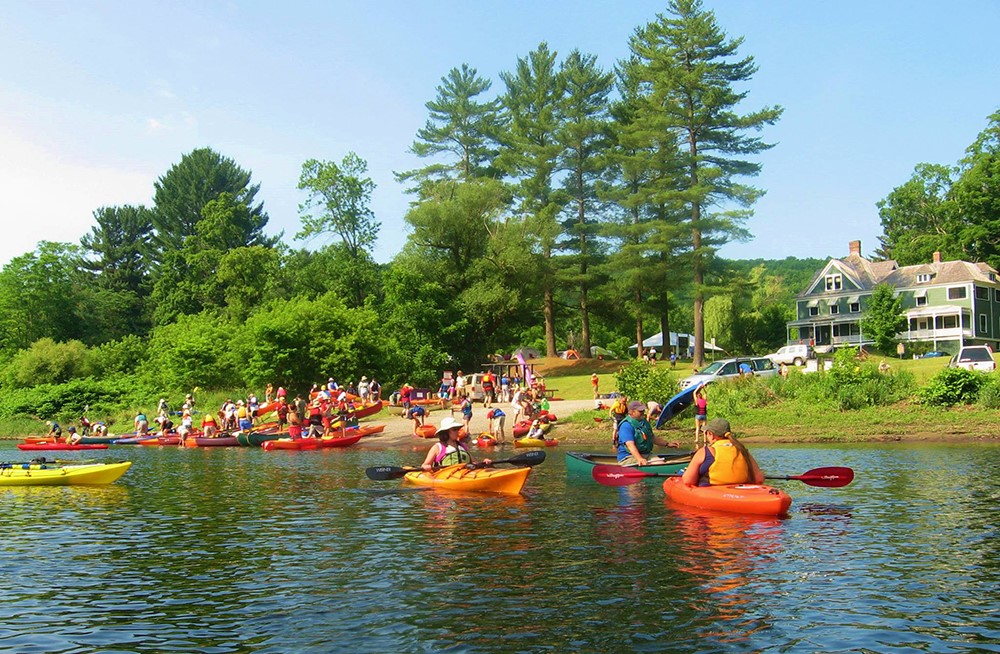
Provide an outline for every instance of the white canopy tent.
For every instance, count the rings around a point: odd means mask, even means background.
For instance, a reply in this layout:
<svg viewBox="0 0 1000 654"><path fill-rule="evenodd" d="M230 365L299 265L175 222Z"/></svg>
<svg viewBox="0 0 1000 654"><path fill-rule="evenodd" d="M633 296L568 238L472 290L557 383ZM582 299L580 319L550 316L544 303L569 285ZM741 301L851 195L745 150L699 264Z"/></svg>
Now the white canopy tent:
<svg viewBox="0 0 1000 654"><path fill-rule="evenodd" d="M643 342L643 348L655 348L662 349L663 345L663 336L662 331L645 339ZM683 333L669 332L669 338L670 346L676 349L680 338L686 338L689 343L693 343L694 339L693 335ZM714 345L709 342L705 342L704 347L706 351L714 351L721 352L725 350ZM629 350L636 350L638 347L634 344L629 346Z"/></svg>

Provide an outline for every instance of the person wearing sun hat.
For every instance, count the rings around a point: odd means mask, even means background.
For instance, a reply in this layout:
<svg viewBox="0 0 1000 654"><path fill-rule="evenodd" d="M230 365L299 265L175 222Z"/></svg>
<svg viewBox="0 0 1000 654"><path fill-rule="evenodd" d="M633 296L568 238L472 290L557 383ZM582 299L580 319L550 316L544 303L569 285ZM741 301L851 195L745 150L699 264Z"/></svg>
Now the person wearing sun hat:
<svg viewBox="0 0 1000 654"><path fill-rule="evenodd" d="M764 483L764 476L755 460L744 445L732 435L730 423L723 418L714 418L707 423L703 429L708 443L702 448L696 451L682 476L683 483L689 486L700 486L751 483L758 484Z"/></svg>
<svg viewBox="0 0 1000 654"><path fill-rule="evenodd" d="M439 442L434 444L429 450L422 465L422 469L428 471L438 468L453 465L474 463L472 455L462 441L468 436L462 434L462 423L449 416L444 418L436 432ZM484 459L482 464L489 465L493 462L489 459Z"/></svg>
<svg viewBox="0 0 1000 654"><path fill-rule="evenodd" d="M650 460L654 444L664 447L677 448L678 444L674 442L670 442L653 434L652 427L646 418L646 404L637 400L633 400L627 405L628 415L623 419L618 427L616 438L617 456L619 465L640 466L654 463L660 459Z"/></svg>

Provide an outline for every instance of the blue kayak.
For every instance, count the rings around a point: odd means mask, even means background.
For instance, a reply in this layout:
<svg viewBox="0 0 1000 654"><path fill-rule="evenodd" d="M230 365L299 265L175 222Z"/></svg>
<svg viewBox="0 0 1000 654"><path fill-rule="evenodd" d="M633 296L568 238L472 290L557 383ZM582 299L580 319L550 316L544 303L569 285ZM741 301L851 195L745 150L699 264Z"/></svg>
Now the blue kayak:
<svg viewBox="0 0 1000 654"><path fill-rule="evenodd" d="M681 391L667 401L662 407L662 411L657 419L655 427L660 429L665 422L682 411L694 402L694 394L699 385L693 385Z"/></svg>

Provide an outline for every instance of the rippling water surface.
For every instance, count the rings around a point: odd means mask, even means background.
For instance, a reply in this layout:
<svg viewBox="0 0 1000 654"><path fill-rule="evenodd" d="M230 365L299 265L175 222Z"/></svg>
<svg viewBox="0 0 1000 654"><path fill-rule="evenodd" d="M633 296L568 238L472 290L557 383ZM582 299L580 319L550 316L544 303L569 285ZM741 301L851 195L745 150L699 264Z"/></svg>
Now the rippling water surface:
<svg viewBox="0 0 1000 654"><path fill-rule="evenodd" d="M618 652L905 652L1000 651L1000 565L997 539L1000 448L993 444L762 447L753 449L767 473L793 476L816 466L851 465L858 476L846 489L813 488L796 481L778 482L795 497L790 518L775 520L682 511L668 505L657 482L614 489L568 475L557 447L531 475L522 497L446 493L369 481L362 472L367 465L417 463L418 451L360 450L267 453L257 449L112 448L100 456L135 461L125 478L106 487L0 488L0 509L7 522L0 550L0 650L18 652ZM3 460L27 459L6 444Z"/></svg>

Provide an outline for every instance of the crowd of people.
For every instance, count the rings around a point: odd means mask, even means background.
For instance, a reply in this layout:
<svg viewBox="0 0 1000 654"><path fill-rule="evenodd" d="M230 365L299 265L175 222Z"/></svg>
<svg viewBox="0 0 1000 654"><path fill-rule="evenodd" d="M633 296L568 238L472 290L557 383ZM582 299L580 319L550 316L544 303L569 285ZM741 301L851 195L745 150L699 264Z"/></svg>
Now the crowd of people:
<svg viewBox="0 0 1000 654"><path fill-rule="evenodd" d="M287 430L290 438L330 435L343 425L356 424L356 411L381 400L382 387L375 379L363 375L358 382L341 386L331 377L325 385L314 384L305 398L300 394L289 400L287 391L283 386L266 385L263 401L252 391L244 398L226 398L216 411L197 411L194 392L186 394L178 410L173 410L165 397L159 399L153 419L143 410L137 411L131 421L135 437L166 436L178 435L182 446L188 437L198 434L209 438L251 430L259 424L262 416L274 412L278 431ZM65 442L77 443L87 436L108 437L108 425L104 422L93 423L84 415L79 419L80 429L68 427ZM49 429L47 436L63 442L63 430L56 420L47 422ZM200 424L196 424L194 416L200 412Z"/></svg>
<svg viewBox="0 0 1000 654"><path fill-rule="evenodd" d="M507 404L514 417L514 423L530 419L542 410L549 410L545 380L541 377L536 377L529 383L524 383L520 377L505 374L499 375L489 371L482 374L476 394L481 393L482 408L487 409L488 433L502 443L506 441L505 425L507 413L501 407ZM473 387L468 376L458 369L456 376L444 375L430 402L454 413L458 411L461 415L463 427L471 434L474 411ZM407 382L390 398L401 407L400 417L413 421L414 434L424 425L428 414L428 407L415 397L415 389Z"/></svg>

